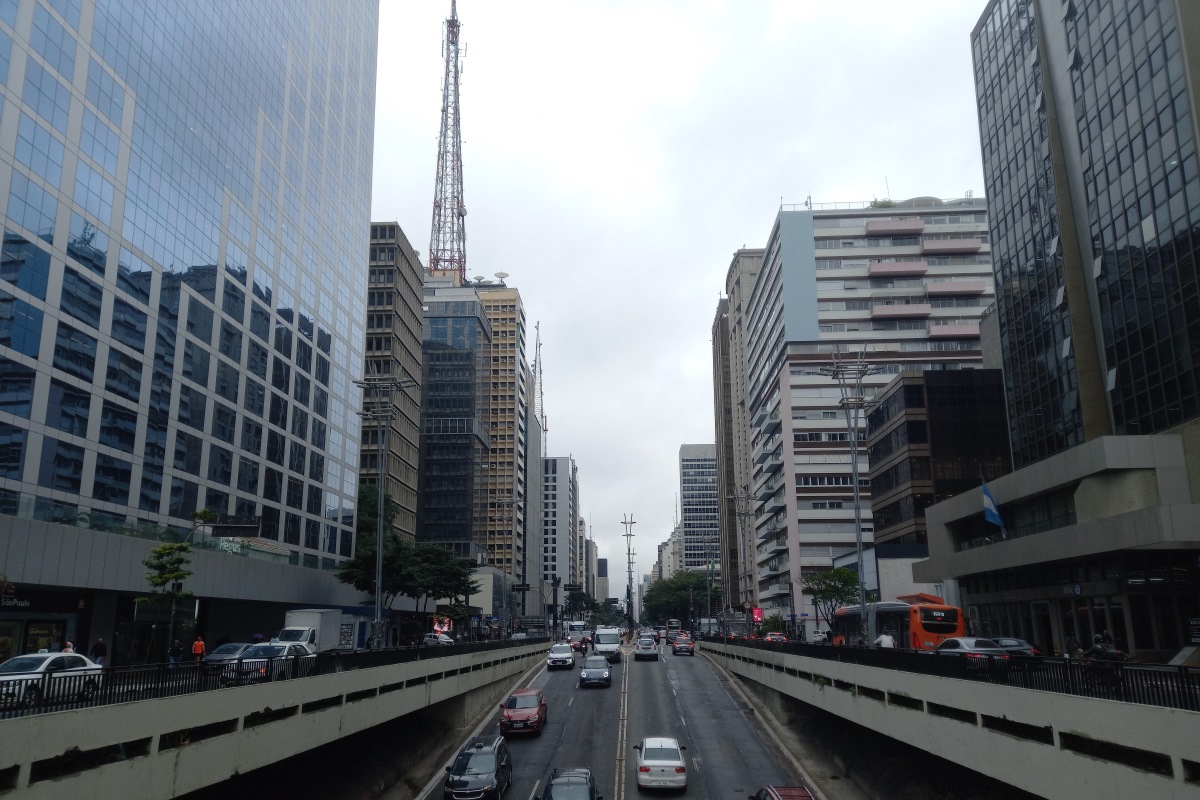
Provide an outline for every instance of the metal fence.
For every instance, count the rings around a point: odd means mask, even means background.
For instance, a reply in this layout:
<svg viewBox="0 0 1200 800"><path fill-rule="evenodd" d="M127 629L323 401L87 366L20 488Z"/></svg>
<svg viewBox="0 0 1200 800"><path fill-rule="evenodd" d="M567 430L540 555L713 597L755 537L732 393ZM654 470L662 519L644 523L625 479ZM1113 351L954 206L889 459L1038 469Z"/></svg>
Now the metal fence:
<svg viewBox="0 0 1200 800"><path fill-rule="evenodd" d="M942 653L859 646L843 646L796 642L770 642L711 636L707 640L750 650L765 650L824 660L954 678L975 680L1027 689L1180 709L1200 712L1200 667L1156 665L1094 659L1010 656L1006 659L989 656L970 658Z"/></svg>
<svg viewBox="0 0 1200 800"><path fill-rule="evenodd" d="M527 639L515 641L489 641L440 646L417 646L368 651L325 653L301 657L287 656L270 659L243 659L227 662L188 662L116 667L51 673L18 673L0 674L0 720L40 713L68 710L224 689L229 687L302 678L465 654L521 647L548 641L544 639Z"/></svg>

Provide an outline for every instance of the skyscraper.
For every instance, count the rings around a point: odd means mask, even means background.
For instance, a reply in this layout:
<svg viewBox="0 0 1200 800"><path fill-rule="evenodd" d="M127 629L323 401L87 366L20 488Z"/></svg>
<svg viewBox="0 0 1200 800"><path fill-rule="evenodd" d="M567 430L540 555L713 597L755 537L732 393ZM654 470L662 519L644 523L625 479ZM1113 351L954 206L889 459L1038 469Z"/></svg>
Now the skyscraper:
<svg viewBox="0 0 1200 800"><path fill-rule="evenodd" d="M326 569L353 552L359 430L352 381L361 374L366 273L358 266L369 221L377 27L376 3L243 4L17 0L0 5L0 77L6 89L1 113L10 137L0 142L0 184L6 192L0 312L0 443L0 536L19 547L34 520L48 554L86 545L93 564L105 564L105 552L130 564L74 573L82 589L118 580L125 592L145 588L137 553L114 546L112 533L157 537L166 525L191 536L193 514L200 509L261 520L262 540L224 548ZM95 620L119 620L129 612L106 594L86 600ZM42 580L37 564L5 565L17 586ZM287 590L284 582L256 587L271 596Z"/></svg>
<svg viewBox="0 0 1200 800"><path fill-rule="evenodd" d="M719 544L717 487L716 471L717 467L716 445L712 444L685 444L680 446L679 457L681 521L683 547L681 569L688 571L706 571L720 559Z"/></svg>

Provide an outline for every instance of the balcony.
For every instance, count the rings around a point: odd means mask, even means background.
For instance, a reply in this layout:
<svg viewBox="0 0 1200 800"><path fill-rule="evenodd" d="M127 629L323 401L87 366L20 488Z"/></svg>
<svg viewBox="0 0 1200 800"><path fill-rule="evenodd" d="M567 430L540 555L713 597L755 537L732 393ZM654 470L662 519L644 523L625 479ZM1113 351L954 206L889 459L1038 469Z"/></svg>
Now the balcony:
<svg viewBox="0 0 1200 800"><path fill-rule="evenodd" d="M928 303L911 303L907 304L874 304L871 309L871 319L891 319L921 317L929 317L932 313L932 306Z"/></svg>
<svg viewBox="0 0 1200 800"><path fill-rule="evenodd" d="M760 601L773 597L786 596L790 593L788 583L781 583L769 584L766 588L760 587L759 592Z"/></svg>
<svg viewBox="0 0 1200 800"><path fill-rule="evenodd" d="M923 260L914 260L912 261L872 261L869 266L869 276L877 277L923 275L928 272L928 262Z"/></svg>
<svg viewBox="0 0 1200 800"><path fill-rule="evenodd" d="M982 248L982 241L978 238L960 238L958 239L924 239L922 243L922 253L929 254L978 253Z"/></svg>
<svg viewBox="0 0 1200 800"><path fill-rule="evenodd" d="M781 417L778 408L767 416L760 428L764 434L772 435L779 432L781 428Z"/></svg>
<svg viewBox="0 0 1200 800"><path fill-rule="evenodd" d="M755 448L753 455L753 463L757 465L763 463L773 456L778 457L777 452L780 444L778 439L772 438L766 441Z"/></svg>
<svg viewBox="0 0 1200 800"><path fill-rule="evenodd" d="M772 451L763 463L763 469L768 473L776 473L781 470L783 462L781 456L778 451Z"/></svg>
<svg viewBox="0 0 1200 800"><path fill-rule="evenodd" d="M922 234L925 228L925 222L920 218L910 218L906 219L871 219L866 222L866 232L867 236L888 235L901 235Z"/></svg>
<svg viewBox="0 0 1200 800"><path fill-rule="evenodd" d="M949 338L980 337L980 327L978 323L971 324L939 325L934 325L929 328L928 334L930 338Z"/></svg>
<svg viewBox="0 0 1200 800"><path fill-rule="evenodd" d="M764 505L764 512L773 514L786 509L786 501L782 493L774 494Z"/></svg>
<svg viewBox="0 0 1200 800"><path fill-rule="evenodd" d="M980 295L986 293L989 283L983 280L964 280L962 281L940 281L927 283L925 288L928 295Z"/></svg>

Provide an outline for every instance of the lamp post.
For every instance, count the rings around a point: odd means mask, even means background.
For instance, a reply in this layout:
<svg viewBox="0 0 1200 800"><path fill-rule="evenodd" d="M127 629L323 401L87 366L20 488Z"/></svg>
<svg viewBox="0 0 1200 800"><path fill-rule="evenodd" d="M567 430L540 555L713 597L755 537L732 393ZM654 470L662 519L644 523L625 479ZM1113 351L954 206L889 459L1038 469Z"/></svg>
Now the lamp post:
<svg viewBox="0 0 1200 800"><path fill-rule="evenodd" d="M840 360L836 351L832 354L832 364L820 368L821 373L838 381L841 392L840 405L845 415L850 442L856 541L856 552L859 588L860 620L860 637L865 640L868 610L866 602L862 526L861 497L859 481L859 424L860 414L867 404L863 389L863 379L867 376L882 371L880 366L865 362L865 351L859 351L858 358L849 362Z"/></svg>
<svg viewBox="0 0 1200 800"><path fill-rule="evenodd" d="M377 375L367 377L354 383L365 391L372 388L374 395L374 405L368 410L364 401L364 410L358 413L365 420L373 420L377 422L378 456L377 470L376 553L374 588L374 614L372 622L370 649L380 649L383 643L382 574L384 535L385 501L389 471L389 454L387 442L390 423L395 418L394 405L390 401L391 391L416 387L420 384L414 379L398 379ZM384 389L388 390L388 409L383 407L381 396Z"/></svg>
<svg viewBox="0 0 1200 800"><path fill-rule="evenodd" d="M624 536L627 541L627 582L626 625L632 639L634 616L633 600L633 561L632 540L633 536L632 527L636 523L631 513L623 516L622 524L627 528Z"/></svg>
<svg viewBox="0 0 1200 800"><path fill-rule="evenodd" d="M752 506L754 495L747 493L727 496L727 500L734 500L736 507L739 569L737 576L732 576L737 582L737 598L743 607L743 613L746 613L745 600L750 590L756 564L752 565L748 556L748 537L746 533L747 520L754 518L756 514ZM732 604L729 597L726 597L725 632L729 632L728 622L732 617ZM748 490L749 486L743 486L743 490ZM730 581L726 580L726 586Z"/></svg>

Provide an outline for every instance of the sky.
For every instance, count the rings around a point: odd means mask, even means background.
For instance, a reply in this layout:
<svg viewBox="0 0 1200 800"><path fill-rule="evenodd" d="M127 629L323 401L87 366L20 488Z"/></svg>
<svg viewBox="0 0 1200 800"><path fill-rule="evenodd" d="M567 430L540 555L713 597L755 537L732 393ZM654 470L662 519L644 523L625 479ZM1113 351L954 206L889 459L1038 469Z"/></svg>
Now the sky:
<svg viewBox="0 0 1200 800"><path fill-rule="evenodd" d="M837 0L557 0L457 0L462 42L461 113L467 276L493 279L498 271L521 293L528 322L528 358L534 360L535 323L540 331L548 456L573 456L579 471L581 510L618 596L627 574L623 520L632 514L636 584L650 569L679 516L679 445L715 442L711 328L734 251L764 245L781 204L826 203L984 194L969 36L987 0ZM397 222L427 264L440 116L443 26L451 0L381 0L371 219Z"/></svg>

